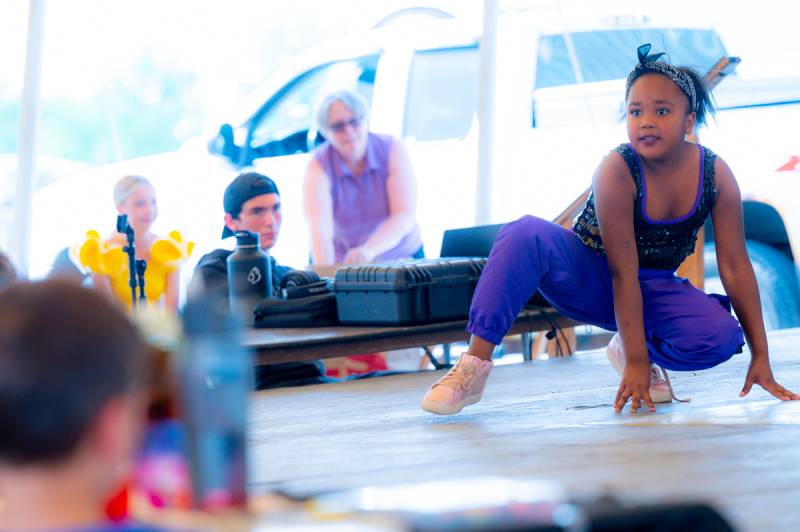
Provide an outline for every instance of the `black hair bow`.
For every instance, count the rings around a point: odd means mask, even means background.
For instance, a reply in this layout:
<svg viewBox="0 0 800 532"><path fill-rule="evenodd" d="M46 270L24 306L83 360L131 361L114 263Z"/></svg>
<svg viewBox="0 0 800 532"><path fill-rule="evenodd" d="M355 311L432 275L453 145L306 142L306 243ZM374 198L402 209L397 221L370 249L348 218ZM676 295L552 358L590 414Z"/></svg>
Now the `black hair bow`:
<svg viewBox="0 0 800 532"><path fill-rule="evenodd" d="M637 48L637 52L640 66L650 62L654 62L664 55L664 52L660 53L649 55L651 48L651 43L647 43L642 45Z"/></svg>

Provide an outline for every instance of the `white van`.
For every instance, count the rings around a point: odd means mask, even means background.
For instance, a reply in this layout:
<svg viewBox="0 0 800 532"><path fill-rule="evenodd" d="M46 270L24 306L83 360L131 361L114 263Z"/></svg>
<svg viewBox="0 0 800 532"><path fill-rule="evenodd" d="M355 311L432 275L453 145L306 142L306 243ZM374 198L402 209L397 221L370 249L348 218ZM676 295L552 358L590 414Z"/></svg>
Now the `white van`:
<svg viewBox="0 0 800 532"><path fill-rule="evenodd" d="M178 152L128 161L100 169L85 185L109 190L103 205L85 205L86 210L63 222L80 231L101 224L112 227L111 184L128 171L145 175L154 181L162 207L161 228L182 227L197 243L200 254L220 245L222 190L237 170L252 167L272 177L280 187L284 213L282 236L273 251L279 261L299 268L309 261L308 232L301 212L301 180L311 150L322 141L314 121L317 102L331 90L345 87L360 91L371 104L370 129L402 138L409 149L419 185L418 216L427 255L437 256L443 229L474 225L478 127L477 119L479 28L470 28L457 19L438 18L410 23L400 21L318 46L296 57L255 93L240 117L220 127L220 133L208 143L193 140ZM635 62L635 47L647 41L667 53L670 61L705 71L729 52L713 30L688 26L661 26L642 17L615 17L567 28L559 18L551 20L540 12L513 12L499 16L491 209L492 222L506 222L528 213L551 219L589 186L594 168L609 150L626 139L623 119L624 79ZM699 132L701 142L723 156L735 171L745 198L751 201L746 210L747 237L759 242L749 243L767 306L781 304L781 314L766 312L769 328L800 325L800 291L797 287L792 240L800 230L800 199L793 197L790 182L798 178L797 171L775 172L799 150L795 136L781 128L800 119L800 80L743 80L732 76L714 91L720 109L717 121ZM80 191L53 188L36 196L34 238L47 234L45 220L69 208L58 204L68 199L72 207L80 203ZM66 244L63 239L50 249L34 244L40 263Z"/></svg>

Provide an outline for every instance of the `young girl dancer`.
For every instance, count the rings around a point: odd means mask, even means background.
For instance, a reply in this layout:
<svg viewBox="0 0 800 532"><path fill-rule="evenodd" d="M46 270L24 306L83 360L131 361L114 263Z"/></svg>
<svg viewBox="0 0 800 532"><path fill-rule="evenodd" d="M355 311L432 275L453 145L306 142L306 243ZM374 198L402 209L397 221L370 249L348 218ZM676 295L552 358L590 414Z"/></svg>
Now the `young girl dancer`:
<svg viewBox="0 0 800 532"><path fill-rule="evenodd" d="M686 140L696 125L702 125L713 106L702 78L693 70L657 60L664 54L649 55L649 43L638 48L638 63L627 78L626 91L628 144L618 146L600 163L593 178L592 192L572 231L530 215L506 225L498 235L474 296L467 330L471 333L469 349L452 369L429 389L422 402L423 409L436 414L453 414L479 401L490 371L492 349L499 344L525 302L538 290L555 308L571 318L617 332L608 346L608 358L622 377L613 405L618 413L630 399L632 413L644 405L653 413L655 402L670 402L674 396L663 368L675 370L701 370L727 361L747 341L752 357L740 397L756 383L781 400L798 400L800 396L782 387L773 378L755 276L745 248L740 194L735 178L725 162L708 149ZM707 295L673 273L694 248L697 234L710 214L713 223L718 265L727 296ZM730 314L731 303L742 326Z"/></svg>

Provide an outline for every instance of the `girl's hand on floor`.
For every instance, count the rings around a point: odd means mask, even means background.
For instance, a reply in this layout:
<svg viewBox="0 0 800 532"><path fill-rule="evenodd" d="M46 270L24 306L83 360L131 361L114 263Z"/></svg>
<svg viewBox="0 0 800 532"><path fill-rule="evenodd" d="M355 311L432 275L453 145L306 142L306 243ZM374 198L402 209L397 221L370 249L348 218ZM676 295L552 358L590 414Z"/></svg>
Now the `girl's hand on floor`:
<svg viewBox="0 0 800 532"><path fill-rule="evenodd" d="M655 412L655 408L649 393L649 382L650 378L648 362L643 364L633 364L629 363L625 366L622 379L619 386L614 405L614 409L616 413L620 413L629 399L631 400L631 413L637 412L644 402L649 412Z"/></svg>
<svg viewBox="0 0 800 532"><path fill-rule="evenodd" d="M739 396L743 397L747 395L754 384L758 384L773 396L784 401L791 400L800 400L800 395L792 392L788 390L775 381L773 374L768 361L766 358L756 358L751 360L744 384Z"/></svg>

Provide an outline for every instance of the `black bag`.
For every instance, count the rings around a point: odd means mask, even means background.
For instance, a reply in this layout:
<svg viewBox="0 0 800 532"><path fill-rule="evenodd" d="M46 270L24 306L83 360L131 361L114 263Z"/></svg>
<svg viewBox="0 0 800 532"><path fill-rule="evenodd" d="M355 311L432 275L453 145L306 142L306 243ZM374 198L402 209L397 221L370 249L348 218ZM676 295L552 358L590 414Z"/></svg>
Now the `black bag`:
<svg viewBox="0 0 800 532"><path fill-rule="evenodd" d="M315 295L293 299L265 299L256 305L254 312L254 327L258 328L281 327L302 327L329 326L337 324L336 297L334 293L329 292L319 295Z"/></svg>
<svg viewBox="0 0 800 532"><path fill-rule="evenodd" d="M292 270L281 279L280 288L281 299L264 299L254 308L254 326L258 328L279 327L306 327L334 325L338 323L336 305L336 299L330 288L328 280L322 280L316 273L297 270Z"/></svg>

